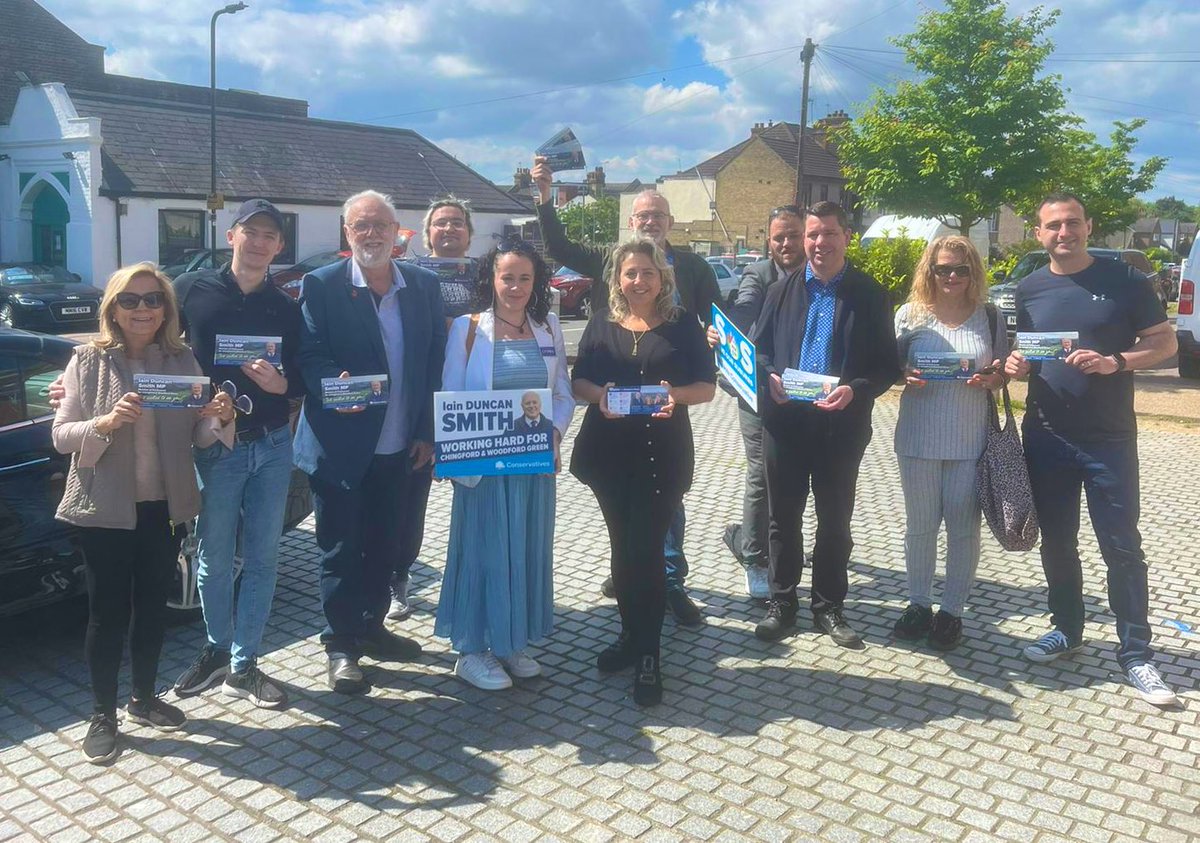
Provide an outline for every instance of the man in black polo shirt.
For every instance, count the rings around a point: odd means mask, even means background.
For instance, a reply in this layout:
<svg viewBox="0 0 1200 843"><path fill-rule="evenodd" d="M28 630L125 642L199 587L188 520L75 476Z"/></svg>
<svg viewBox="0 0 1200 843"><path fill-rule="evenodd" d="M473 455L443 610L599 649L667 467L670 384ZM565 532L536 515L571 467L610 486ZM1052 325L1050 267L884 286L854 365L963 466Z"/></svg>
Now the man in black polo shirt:
<svg viewBox="0 0 1200 843"><path fill-rule="evenodd" d="M1109 604L1115 616L1119 641L1117 659L1128 680L1148 703L1172 705L1177 699L1151 663L1147 568L1139 531L1139 470L1132 370L1152 367L1176 353L1176 338L1149 282L1135 269L1119 261L1091 257L1086 248L1092 226L1082 202L1074 194L1050 194L1039 207L1035 234L1050 256L1049 265L1022 279L1016 291L1017 332L1079 332L1064 359L1030 361L1014 351L1005 364L1009 377L1031 377L1023 426L1026 459L1042 535L1040 547L1054 629L1023 649L1028 660L1045 664L1082 649L1085 617L1078 538L1081 488L1086 492L1089 512L1107 572Z"/></svg>
<svg viewBox="0 0 1200 843"><path fill-rule="evenodd" d="M234 252L229 266L183 274L175 282L184 330L203 371L218 385L231 381L241 399L234 450L219 445L194 452L203 505L197 520L198 583L208 640L192 665L178 679L174 688L181 697L198 693L224 677L223 692L271 709L286 704L285 691L265 677L256 664L261 640L270 611L276 579L277 555L292 471L292 446L288 399L304 394L297 359L302 316L298 304L269 281L268 269L284 246L282 214L265 199L244 202L227 237ZM281 371L262 358L238 364L215 363L218 335L280 338ZM243 565L236 609L234 603L233 563L241 521Z"/></svg>

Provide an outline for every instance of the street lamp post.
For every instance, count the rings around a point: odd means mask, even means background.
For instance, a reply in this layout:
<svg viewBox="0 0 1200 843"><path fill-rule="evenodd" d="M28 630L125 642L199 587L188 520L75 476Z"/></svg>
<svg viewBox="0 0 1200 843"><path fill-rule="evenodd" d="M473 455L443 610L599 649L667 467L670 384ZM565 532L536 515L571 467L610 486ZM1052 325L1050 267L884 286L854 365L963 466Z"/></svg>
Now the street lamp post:
<svg viewBox="0 0 1200 843"><path fill-rule="evenodd" d="M210 193L207 204L210 216L210 248L215 251L217 247L216 234L216 215L219 204L217 200L216 128L216 50L215 43L217 18L223 14L233 14L247 8L247 4L242 1L225 6L213 13L210 23Z"/></svg>

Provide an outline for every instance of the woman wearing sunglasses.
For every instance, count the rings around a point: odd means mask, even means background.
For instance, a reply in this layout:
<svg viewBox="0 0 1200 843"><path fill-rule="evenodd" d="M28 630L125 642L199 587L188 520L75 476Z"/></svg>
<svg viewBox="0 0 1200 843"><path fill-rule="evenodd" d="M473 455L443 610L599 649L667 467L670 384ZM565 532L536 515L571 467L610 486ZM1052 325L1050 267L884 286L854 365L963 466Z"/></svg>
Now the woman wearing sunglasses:
<svg viewBox="0 0 1200 843"><path fill-rule="evenodd" d="M552 553L555 519L556 477L537 475L455 478L447 560L435 625L435 635L448 638L458 655L454 674L485 691L511 687L513 678L532 678L542 671L538 663L525 651L528 645L546 637L553 627ZM550 307L550 271L531 243L510 239L482 257L475 293L475 313L455 318L448 337L442 383L444 391L522 390L551 389L552 406L538 409L549 417L556 472L560 469L559 446L575 412L562 330ZM543 431L547 420L538 416L539 425L530 430Z"/></svg>
<svg viewBox="0 0 1200 843"><path fill-rule="evenodd" d="M118 753L116 712L118 677L126 629L130 635L133 692L125 713L128 721L162 730L176 730L186 721L182 712L156 696L157 666L163 638L166 604L185 524L198 513L200 500L192 457L192 445L232 444L234 409L230 396L220 393L199 409L144 410L132 384L134 373L192 376L203 374L191 351L180 339L179 313L171 282L152 263L141 263L115 271L108 281L100 307L100 338L78 347L64 374L65 392L52 427L55 449L73 456L57 518L79 527L89 594L89 620L84 648L94 694L94 712L81 749L90 763L110 762Z"/></svg>
<svg viewBox="0 0 1200 843"><path fill-rule="evenodd" d="M962 612L974 580L980 554L981 516L975 491L976 465L984 447L988 421L987 390L999 389L1005 380L999 365L1009 352L1006 329L998 309L985 307L986 283L981 257L969 239L955 235L931 240L916 268L909 301L896 312L895 321L899 349L907 371L894 438L906 508L905 559L909 584L909 604L893 627L897 638L914 641L926 636L934 649L951 650L962 638ZM946 582L936 616L932 609L932 588L939 530L944 521L947 533ZM935 381L913 365L916 353L947 353L947 372ZM962 372L962 360L975 361L974 374Z"/></svg>

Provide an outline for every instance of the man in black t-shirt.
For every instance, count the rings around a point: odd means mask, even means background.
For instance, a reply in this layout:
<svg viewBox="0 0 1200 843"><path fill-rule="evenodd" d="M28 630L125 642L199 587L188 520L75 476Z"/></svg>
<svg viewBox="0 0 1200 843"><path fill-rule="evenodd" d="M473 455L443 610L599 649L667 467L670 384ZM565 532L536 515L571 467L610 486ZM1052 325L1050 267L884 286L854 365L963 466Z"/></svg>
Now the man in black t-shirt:
<svg viewBox="0 0 1200 843"><path fill-rule="evenodd" d="M1048 602L1055 629L1024 649L1025 657L1043 664L1082 649L1084 622L1081 561L1078 550L1080 489L1086 490L1089 512L1108 573L1108 593L1120 643L1116 657L1129 682L1153 705L1173 705L1177 699L1151 663L1147 570L1139 531L1139 475L1132 370L1152 367L1176 353L1176 338L1147 279L1122 262L1092 257L1086 249L1092 226L1081 201L1070 193L1048 195L1039 208L1035 234L1050 255L1050 265L1023 278L1016 291L1017 332L1077 331L1080 337L1062 360L1029 361L1014 351L1005 364L1009 377L1031 376L1023 428L1026 460L1042 533L1041 556L1048 585Z"/></svg>

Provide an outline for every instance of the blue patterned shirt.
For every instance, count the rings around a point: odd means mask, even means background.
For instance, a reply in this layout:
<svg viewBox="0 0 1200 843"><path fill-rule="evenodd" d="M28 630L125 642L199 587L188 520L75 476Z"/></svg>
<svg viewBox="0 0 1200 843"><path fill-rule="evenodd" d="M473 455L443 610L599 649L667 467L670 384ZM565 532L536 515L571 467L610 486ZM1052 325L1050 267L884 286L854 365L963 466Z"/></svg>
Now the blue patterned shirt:
<svg viewBox="0 0 1200 843"><path fill-rule="evenodd" d="M811 264L805 264L805 285L808 297L808 314L798 364L800 370L816 374L831 375L831 350L834 332L837 287L846 271L845 265L830 282L824 283L814 275Z"/></svg>

